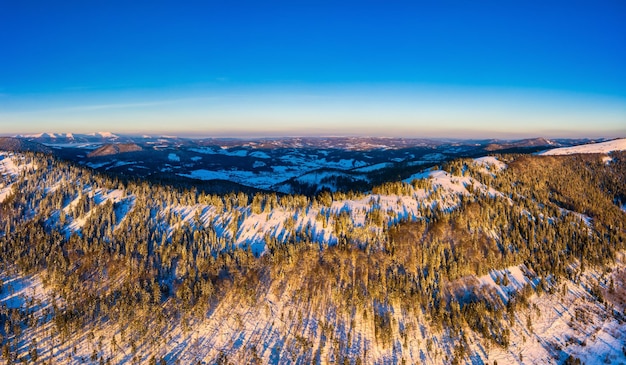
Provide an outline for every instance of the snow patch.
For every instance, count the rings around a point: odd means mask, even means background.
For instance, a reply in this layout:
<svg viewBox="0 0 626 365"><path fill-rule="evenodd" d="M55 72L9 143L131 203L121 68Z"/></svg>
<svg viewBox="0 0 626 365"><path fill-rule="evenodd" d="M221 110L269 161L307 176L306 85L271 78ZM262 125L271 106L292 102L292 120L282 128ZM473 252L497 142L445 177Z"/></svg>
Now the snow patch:
<svg viewBox="0 0 626 365"><path fill-rule="evenodd" d="M251 153L250 152L249 156L259 158L265 159L269 159L270 157L267 153L260 151L255 151Z"/></svg>
<svg viewBox="0 0 626 365"><path fill-rule="evenodd" d="M483 157L474 159L475 163L483 166L489 170L493 168L497 171L499 171L504 169L508 166L506 164L500 161L495 157L491 156L487 156Z"/></svg>
<svg viewBox="0 0 626 365"><path fill-rule="evenodd" d="M604 142L588 144L584 145L569 147L558 148L546 151L539 154L540 155L560 155L583 154L602 153L606 154L612 151L621 151L626 150L626 138Z"/></svg>
<svg viewBox="0 0 626 365"><path fill-rule="evenodd" d="M110 139L114 138L118 138L118 136L110 132L96 132L98 133L93 133L94 136L96 136L98 135L103 138L110 138Z"/></svg>
<svg viewBox="0 0 626 365"><path fill-rule="evenodd" d="M97 169L107 165L110 163L108 162L106 162L98 163L89 162L85 165L93 169Z"/></svg>
<svg viewBox="0 0 626 365"><path fill-rule="evenodd" d="M106 168L106 170L108 170L112 168L122 167L123 166L137 164L137 162L129 161L117 161L116 163Z"/></svg>
<svg viewBox="0 0 626 365"><path fill-rule="evenodd" d="M446 159L446 156L440 153L432 153L422 156L422 158L423 160L428 161L442 161Z"/></svg>
<svg viewBox="0 0 626 365"><path fill-rule="evenodd" d="M367 166L356 168L352 171L363 172L370 172L375 171L393 166L393 164L391 163L377 163L379 164L375 164Z"/></svg>
<svg viewBox="0 0 626 365"><path fill-rule="evenodd" d="M188 150L202 154L213 155L217 154L222 155L240 157L245 157L248 155L248 151L244 149L231 150L224 148L220 148L216 149L208 147L201 148L191 148Z"/></svg>
<svg viewBox="0 0 626 365"><path fill-rule="evenodd" d="M10 154L0 153L0 174L5 175L16 176L19 172L18 168Z"/></svg>
<svg viewBox="0 0 626 365"><path fill-rule="evenodd" d="M0 203L4 201L11 193L12 186L19 174L23 171L32 168L37 168L31 163L26 164L23 160L23 157L16 160L16 156L12 153L0 152Z"/></svg>

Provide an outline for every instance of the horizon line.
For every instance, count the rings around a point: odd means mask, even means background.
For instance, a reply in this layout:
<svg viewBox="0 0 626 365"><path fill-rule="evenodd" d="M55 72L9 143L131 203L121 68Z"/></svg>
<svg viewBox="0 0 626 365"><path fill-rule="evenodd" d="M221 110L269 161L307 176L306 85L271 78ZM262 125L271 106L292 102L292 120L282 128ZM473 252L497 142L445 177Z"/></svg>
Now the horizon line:
<svg viewBox="0 0 626 365"><path fill-rule="evenodd" d="M211 135L197 132L191 133L187 132L175 133L127 132L122 132L99 131L95 132L42 132L4 133L0 132L0 137L27 138L38 138L37 135L52 135L52 138L63 138L69 135L97 136L99 134L110 134L122 137L172 138L191 139L256 140L279 139L312 138L351 138L394 139L415 140L419 139L426 140L461 140L465 141L480 140L497 140L512 141L519 140L546 139L551 140L566 139L570 140L583 139L601 139L608 140L625 139L626 135L622 135L616 136L608 134L603 136L591 136L587 135L573 136L562 136L550 137L540 134L532 134L516 136L470 136L466 137L450 136L409 136L350 134L303 134L267 135L237 135L237 132L230 135L220 133L216 135Z"/></svg>

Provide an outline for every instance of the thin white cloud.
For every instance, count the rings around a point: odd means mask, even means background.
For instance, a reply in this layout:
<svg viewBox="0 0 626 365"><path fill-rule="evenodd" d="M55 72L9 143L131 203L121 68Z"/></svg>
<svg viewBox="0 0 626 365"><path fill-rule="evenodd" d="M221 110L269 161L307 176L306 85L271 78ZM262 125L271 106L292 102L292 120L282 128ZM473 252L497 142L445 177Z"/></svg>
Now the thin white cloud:
<svg viewBox="0 0 626 365"><path fill-rule="evenodd" d="M104 110L124 109L139 108L147 108L151 107L184 103L203 101L208 101L220 99L222 97L211 96L213 97L177 98L179 99L168 99L152 101L121 103L111 103L95 104L79 105L64 107L56 107L45 109L33 109L25 111L11 113L15 114L50 113L63 112L99 111Z"/></svg>
<svg viewBox="0 0 626 365"><path fill-rule="evenodd" d="M137 108L155 106L170 104L178 102L180 100L164 100L160 101L147 102L127 103L115 103L103 104L85 105L63 108L53 109L56 111L86 111L97 110L114 109L133 108Z"/></svg>

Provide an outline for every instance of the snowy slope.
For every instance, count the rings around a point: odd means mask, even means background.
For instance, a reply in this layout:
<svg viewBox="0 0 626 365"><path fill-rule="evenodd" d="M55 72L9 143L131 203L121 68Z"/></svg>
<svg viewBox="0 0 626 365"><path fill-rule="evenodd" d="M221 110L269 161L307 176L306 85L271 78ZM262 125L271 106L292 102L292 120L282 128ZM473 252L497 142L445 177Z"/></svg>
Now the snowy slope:
<svg viewBox="0 0 626 365"><path fill-rule="evenodd" d="M570 147L557 148L540 153L540 155L564 155L579 154L602 153L606 154L612 151L621 151L626 150L626 138L603 142Z"/></svg>
<svg viewBox="0 0 626 365"><path fill-rule="evenodd" d="M507 349L495 347L488 355L486 363L511 364L521 363L542 364L559 364L569 355L579 358L586 364L626 364L626 355L622 350L626 329L617 317L612 315L613 310L608 302L604 304L598 303L589 292L589 288L603 273L595 270L589 270L582 274L579 283L568 281L555 287L557 294L532 295L527 309L517 313L511 333L511 345ZM521 290L525 286L536 287L539 281L535 274L523 265L519 265L501 270L496 270L487 275L477 278L481 286L495 290L506 304L512 294ZM623 262L616 267L613 278L617 279L624 268ZM507 276L507 285L502 284L502 279Z"/></svg>
<svg viewBox="0 0 626 365"><path fill-rule="evenodd" d="M119 341L124 335L115 322L87 323L85 327L62 341L48 333L55 333L55 321L46 321L36 326L26 328L22 335L23 343L28 345L35 338L41 349L54 348L54 351L41 351L39 360L52 363L83 364L94 353L108 357L113 364L147 363L155 355L170 364L214 363L221 352L227 354L231 363L249 363L253 356L265 364L335 363L338 350L334 343L344 343L345 351L366 364L450 364L454 351L453 343L445 333L429 325L423 314L395 310L390 318L404 331L404 338L397 332L393 347L376 343L374 327L360 314L329 313L323 316L306 307L310 304L295 294L298 288L272 288L251 304L235 292L227 292L225 298L206 317L193 319L185 326L175 319L163 332L155 332L162 327L151 325L145 326L149 336L159 340L139 342L134 351L127 341ZM563 364L569 355L579 358L586 364L626 364L626 356L622 350L626 336L626 328L611 307L618 302L610 296L604 304L597 301L589 292L589 287L602 273L590 268L581 273L579 280L566 280L554 286L555 294L531 294L527 308L519 309L510 325L510 346L503 347L487 343L476 333L466 332L470 353L461 364ZM52 289L44 287L40 276L21 276L0 274L6 289L0 293L0 304L12 309L29 308L29 303L40 303L32 308L38 317L53 305L62 305ZM463 278L469 289L490 288L507 295L528 286L537 286L538 278L522 264L492 272L485 276ZM622 286L626 265L620 260L609 276ZM311 339L307 350L301 348L302 339ZM499 281L506 274L509 282L506 286ZM617 305L614 309L618 312L624 309ZM117 338L117 344L113 344L113 337Z"/></svg>
<svg viewBox="0 0 626 365"><path fill-rule="evenodd" d="M266 251L266 235L280 242L287 242L294 235L307 232L320 244L336 244L339 237L334 227L342 214L350 219L349 229L358 230L363 240L376 240L386 227L405 220L412 221L424 219L423 212L425 208L429 210L450 211L459 206L463 197L475 195L503 196L499 192L470 176L456 176L441 170L419 173L397 185L402 189L383 193L365 193L350 197L337 193L328 206L323 206L310 200L302 207L296 210L277 205L268 211L253 213L252 203L227 212L223 208L210 204L189 204L175 202L159 207L162 216L172 213L177 217L177 222L168 225L169 236L185 223L193 223L196 212L200 212L200 223L203 228L216 230L217 238L231 241L236 247L251 246L257 255ZM135 196L121 189L106 189L101 186L85 185L80 192L95 202L94 206L100 206L109 201L125 211L118 218L126 215L135 205ZM206 179L212 178L231 179L235 176L241 179L254 180L256 184L269 183L267 175L235 170L226 172L196 170L190 177ZM84 214L72 215L71 210L78 201L78 193L64 207L64 213L68 215L61 230L68 234L79 231L92 216L92 211L85 210ZM334 176L341 172L320 172L299 177L300 183L321 184L325 175ZM5 171L14 173L27 167L6 159L0 166ZM414 179L427 179L423 185L411 185ZM501 166L497 159L488 159L491 166ZM368 217L378 216L376 225L367 221ZM6 197L10 188L4 187L2 191ZM48 183L50 188L60 181L56 180ZM238 215L236 223L232 224L233 214ZM55 227L54 220L49 223ZM327 186L333 187L330 181Z"/></svg>
<svg viewBox="0 0 626 365"><path fill-rule="evenodd" d="M148 333L159 341L140 343L136 350L138 361L133 361L129 343L120 341L121 351L111 351L111 336L123 337L119 329L109 322L90 324L60 343L47 334L55 328L51 321L29 328L23 336L26 345L34 338L44 347L56 350L41 352L42 362L79 364L94 352L112 357L112 364L146 363L155 354L172 364L178 358L182 363L211 362L223 351L236 363L248 363L253 348L263 363L306 363L313 358L319 363L337 362L333 343L341 343L347 354L363 355L363 363L415 363L436 364L449 363L454 350L445 334L428 326L428 319L419 313L407 313L389 303L397 343L387 346L376 344L373 323L358 313L352 316L342 313L320 314L306 307L310 304L298 297L297 288L280 286L259 294L251 305L237 293L230 293L211 311L211 315L190 324L191 332L175 322L162 333ZM146 195L138 199L122 186L98 187L96 182L78 184L80 193L93 199L94 208L115 203L118 227L125 217L143 209L157 210L154 216L148 211L145 216L157 219L172 216L166 229L171 237L178 229L191 226L195 229L214 229L218 239L227 238L236 245L251 246L254 253L262 253L265 249L264 239L267 235L285 243L292 233L285 226L290 225L295 232L308 230L317 242L332 244L338 240L334 225L340 214L349 218L353 231L362 230L364 239L376 239L389 224L403 220L423 219L419 208L426 206L444 210L454 209L462 198L478 194L501 195L471 176L471 169L466 169L461 177L442 170L432 170L417 174L399 184L401 193L371 193L352 196L335 194L329 203L319 203L302 196L304 203L296 208L273 207L254 212L252 204L244 203L227 211L219 199L181 200L174 194L155 206L146 207ZM554 285L556 294L531 295L528 307L521 310L512 321L511 347L483 347L484 340L467 331L472 363L526 364L535 363L562 364L567 354L573 354L589 364L626 363L622 350L626 329L607 305L596 301L589 293L589 288L601 274L591 268L582 273L578 281L565 281ZM539 281L537 275L522 264L492 271L486 276L462 278L478 286L490 288L505 302L516 292L527 286L536 287ZM12 308L21 306L33 297L49 307L52 300L43 291L39 278L16 278L5 275L4 283L15 283L16 290L0 291L0 303ZM18 155L1 154L0 173L13 178L30 165ZM67 219L66 231L77 232L99 211L91 209L73 219ZM491 156L473 161L495 173L507 166ZM50 178L58 170L52 170L41 179L48 178L46 193L51 193L57 180L70 181L70 175ZM58 205L68 216L79 202L75 195ZM626 266L622 259L611 273L619 289L624 286L618 275ZM384 215L383 224L368 223L367 219L374 212ZM87 327L97 340L102 336L103 350L89 341ZM586 321L575 320L581 313L585 315ZM527 317L532 319L532 330L527 325ZM413 179L424 179L429 182L414 183ZM432 341L437 351L427 349ZM148 331L159 326L147 325ZM79 355L67 357L72 351ZM507 284L501 283L505 274ZM312 339L310 344L301 340Z"/></svg>
<svg viewBox="0 0 626 365"><path fill-rule="evenodd" d="M7 175L12 176L14 176L18 174L18 168L13 160L12 156L13 155L8 153L0 152L0 174L3 176Z"/></svg>
<svg viewBox="0 0 626 365"><path fill-rule="evenodd" d="M496 157L492 156L484 156L486 157L482 157L474 159L474 162L487 168L487 169L491 169L493 167L497 172L506 168L506 164L498 160Z"/></svg>
<svg viewBox="0 0 626 365"><path fill-rule="evenodd" d="M22 171L34 166L31 164L24 163L19 155L7 152L0 152L0 203L5 200L11 191L11 188L17 177Z"/></svg>

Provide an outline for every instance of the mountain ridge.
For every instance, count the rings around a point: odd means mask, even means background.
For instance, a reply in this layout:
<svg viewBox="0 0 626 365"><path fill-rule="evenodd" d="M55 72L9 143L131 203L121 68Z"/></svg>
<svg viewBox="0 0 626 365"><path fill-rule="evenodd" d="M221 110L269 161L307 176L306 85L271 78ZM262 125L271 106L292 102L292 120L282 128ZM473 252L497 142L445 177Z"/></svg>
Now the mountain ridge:
<svg viewBox="0 0 626 365"><path fill-rule="evenodd" d="M15 151L24 152L28 151L37 152L49 153L53 150L46 146L36 142L26 141L22 139L10 137L0 137L0 151Z"/></svg>
<svg viewBox="0 0 626 365"><path fill-rule="evenodd" d="M223 192L224 187L239 191L252 189L311 195L326 189L332 191L366 190L385 181L401 180L425 168L441 164L456 158L484 156L497 144L498 140L450 140L366 137L298 137L245 139L223 138L206 138L194 139L171 136L128 136L106 132L79 135L75 133L31 135L29 142L40 140L57 157L90 167L101 172L127 178L137 178L161 181L164 175L168 180L177 179L186 184L195 182L206 191ZM588 140L563 140L553 141L539 138L497 145L497 153L521 153L538 152L557 145L568 146ZM119 146L132 146L133 153L118 153Z"/></svg>
<svg viewBox="0 0 626 365"><path fill-rule="evenodd" d="M134 143L116 143L114 144L106 144L99 148L87 154L88 158L100 157L107 156L116 155L124 153L135 152L143 150L140 146Z"/></svg>
<svg viewBox="0 0 626 365"><path fill-rule="evenodd" d="M185 362L246 362L252 359L268 363L360 361L366 363L421 362L431 364L482 363L562 363L566 361L626 361L619 347L619 338L626 335L618 292L626 281L624 260L626 216L617 203L626 200L626 154L618 152L608 164L598 155L554 156L515 155L453 160L409 180L378 185L369 193L322 192L312 197L266 193L213 195L134 181L123 183L54 157L29 154L3 154L0 169L10 165L9 193L0 204L0 263L12 268L0 279L18 288L19 302L8 289L0 292L0 300L12 310L20 306L38 319L36 327L11 312L0 312L13 326L5 335L10 359L32 359L31 348L44 361L79 363L89 358L117 363Z"/></svg>
<svg viewBox="0 0 626 365"><path fill-rule="evenodd" d="M229 147L242 146L257 148L302 148L315 147L338 148L360 150L367 150L381 148L398 148L433 146L444 144L467 143L490 145L494 151L500 149L545 146L558 146L569 143L580 144L598 140L588 139L549 139L541 137L521 139L466 139L402 137L335 136L268 137L249 138L241 137L182 137L170 135L128 134L106 132L80 133L56 133L45 132L36 134L19 134L12 137L44 143L77 143L113 141L122 142L134 142L166 140L194 141L201 145L208 146L213 145Z"/></svg>

